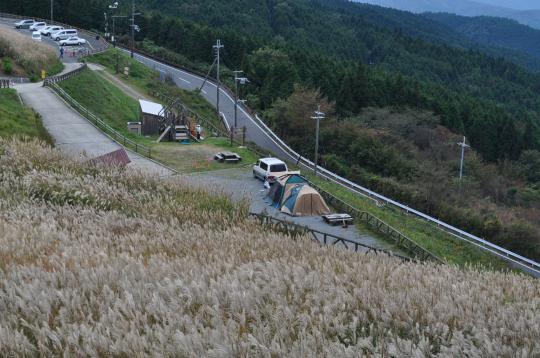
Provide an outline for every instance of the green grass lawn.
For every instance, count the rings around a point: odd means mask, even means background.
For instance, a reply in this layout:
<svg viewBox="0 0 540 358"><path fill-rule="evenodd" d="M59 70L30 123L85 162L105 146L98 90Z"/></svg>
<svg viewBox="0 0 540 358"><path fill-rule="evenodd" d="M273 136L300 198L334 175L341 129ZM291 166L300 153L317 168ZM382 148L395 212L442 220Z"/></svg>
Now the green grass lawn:
<svg viewBox="0 0 540 358"><path fill-rule="evenodd" d="M39 116L29 108L21 104L20 100L15 90L11 89L0 89L0 136L5 138L12 137L23 137L38 138L50 144L53 144L53 140L45 129Z"/></svg>
<svg viewBox="0 0 540 358"><path fill-rule="evenodd" d="M123 52L116 49L111 49L102 53L87 57L86 61L90 63L96 63L105 67L107 71L123 81L144 93L149 97L153 97L154 92L159 92L173 98L180 98L182 103L218 128L222 128L223 125L218 117L214 108L201 96L193 91L189 91L181 89L176 86L161 82L159 73L131 58ZM116 57L118 54L120 73L125 66L129 66L130 71L127 77L121 73L116 75Z"/></svg>
<svg viewBox="0 0 540 358"><path fill-rule="evenodd" d="M128 96L112 83L95 72L86 70L77 75L59 83L62 88L78 102L107 123L116 130L131 139L150 148L152 153L152 158L159 161L168 166L184 173L216 170L228 168L240 167L250 163L254 163L257 159L256 155L247 149L231 146L226 138L208 138L200 143L181 144L176 142L166 142L156 143L157 136L140 136L127 132L127 122L139 120L139 105L136 100ZM229 164L219 163L213 160L214 155L218 152L223 150L237 152L244 160L238 164Z"/></svg>

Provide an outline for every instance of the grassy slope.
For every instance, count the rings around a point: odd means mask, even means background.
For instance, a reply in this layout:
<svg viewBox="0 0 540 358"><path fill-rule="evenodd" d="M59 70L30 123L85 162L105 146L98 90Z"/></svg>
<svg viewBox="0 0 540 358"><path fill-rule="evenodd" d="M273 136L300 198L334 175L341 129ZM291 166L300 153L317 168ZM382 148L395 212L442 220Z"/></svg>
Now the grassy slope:
<svg viewBox="0 0 540 358"><path fill-rule="evenodd" d="M476 264L502 269L509 267L504 261L498 259L463 241L457 239L437 228L434 225L390 207L378 207L371 200L353 193L341 187L328 182L312 175L308 175L309 179L338 198L361 211L366 211L376 216L407 236L421 246L443 259L459 265Z"/></svg>
<svg viewBox="0 0 540 358"><path fill-rule="evenodd" d="M407 263L388 257L357 254L335 248L323 248L306 238L291 238L263 227L246 218L246 206L236 204L218 193L195 189L190 183L142 176L126 171L73 162L57 151L30 143L0 142L0 298L0 344L4 356L137 356L144 355L201 357L205 356L250 357L469 356L504 357L540 356L538 315L539 311L540 281L526 276L472 270L443 265Z"/></svg>
<svg viewBox="0 0 540 358"><path fill-rule="evenodd" d="M221 127L222 125L213 108L199 95L191 91L183 90L175 86L164 84L159 81L159 73L132 59L124 53L116 49L112 49L102 53L88 57L87 61L93 63L97 63L105 67L111 73L115 74L116 62L116 55L118 55L120 67L121 71L125 66L129 66L131 75L127 78L122 75L116 76L143 92L152 97L154 92L159 92L171 97L179 97L184 104L217 127Z"/></svg>
<svg viewBox="0 0 540 358"><path fill-rule="evenodd" d="M16 91L12 89L0 89L0 137L36 137L50 144L54 142L43 126L40 117L29 108L22 105Z"/></svg>
<svg viewBox="0 0 540 358"><path fill-rule="evenodd" d="M134 135L128 132L126 126L126 122L139 120L139 106L137 101L123 93L118 87L94 72L88 70L59 84L65 90L76 100L92 112L97 115L118 131L141 144L151 148L153 158L181 172L194 172L221 169L241 166L245 163L252 163L257 159L253 153L243 148L231 148L243 157L243 163L236 165L217 163L212 159L214 154L222 150L232 150L226 139L209 138L202 143L193 143L189 145L183 145L168 142L156 143L154 137L145 137Z"/></svg>

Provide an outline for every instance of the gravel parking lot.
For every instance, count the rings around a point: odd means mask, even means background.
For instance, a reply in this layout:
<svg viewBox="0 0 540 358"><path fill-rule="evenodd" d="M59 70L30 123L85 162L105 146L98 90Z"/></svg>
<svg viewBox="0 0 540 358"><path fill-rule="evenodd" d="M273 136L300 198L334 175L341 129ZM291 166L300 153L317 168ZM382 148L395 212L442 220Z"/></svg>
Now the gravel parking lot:
<svg viewBox="0 0 540 358"><path fill-rule="evenodd" d="M267 191L264 187L263 182L253 178L250 167L243 169L228 169L217 171L195 174L189 176L193 185L218 188L236 200L247 199L250 204L250 211L256 213L265 213L273 217L300 225L308 227L315 230L345 238L366 245L376 248L390 250L397 253L404 254L397 251L394 246L360 231L357 226L353 225L347 228L343 228L339 226L331 226L325 223L321 217L293 217L283 213L270 205L271 201L266 197Z"/></svg>

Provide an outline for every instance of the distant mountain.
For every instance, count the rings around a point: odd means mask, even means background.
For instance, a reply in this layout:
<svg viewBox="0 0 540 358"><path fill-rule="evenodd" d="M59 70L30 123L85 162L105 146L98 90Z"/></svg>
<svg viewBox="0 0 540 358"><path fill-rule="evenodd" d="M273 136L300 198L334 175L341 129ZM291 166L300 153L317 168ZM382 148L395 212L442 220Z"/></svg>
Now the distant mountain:
<svg viewBox="0 0 540 358"><path fill-rule="evenodd" d="M513 9L522 10L540 9L540 2L537 0L473 0L476 2L483 3L495 6Z"/></svg>
<svg viewBox="0 0 540 358"><path fill-rule="evenodd" d="M534 9L522 10L522 7L533 2L524 0L513 5L511 5L510 0L478 0L474 1L466 0L355 0L355 2L371 4L408 11L416 13L429 12L440 12L451 13L464 16L487 16L508 18L518 21L519 23L540 29L540 9ZM491 5L495 4L513 6L513 8ZM540 8L540 5L536 5L535 8Z"/></svg>
<svg viewBox="0 0 540 358"><path fill-rule="evenodd" d="M540 31L524 25L519 24L517 21L502 18L486 17L467 17L444 13L425 13L425 17L438 22L450 28L456 32L483 46L509 49L515 51L526 54L540 60Z"/></svg>

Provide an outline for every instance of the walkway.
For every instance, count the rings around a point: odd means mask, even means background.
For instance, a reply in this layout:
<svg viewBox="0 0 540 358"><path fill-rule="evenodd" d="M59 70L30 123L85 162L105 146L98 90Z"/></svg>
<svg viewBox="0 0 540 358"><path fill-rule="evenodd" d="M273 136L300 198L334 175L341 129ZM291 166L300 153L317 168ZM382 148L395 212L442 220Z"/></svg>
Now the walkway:
<svg viewBox="0 0 540 358"><path fill-rule="evenodd" d="M57 148L71 155L78 156L85 155L92 158L123 148L104 134L71 108L50 89L43 87L41 83L15 85L15 88L20 95L24 103L33 109L42 116L44 126L54 139ZM156 174L160 176L168 176L173 174L170 170L146 158L131 152L127 152L132 163L127 166L149 173ZM66 72L78 64L66 64Z"/></svg>

